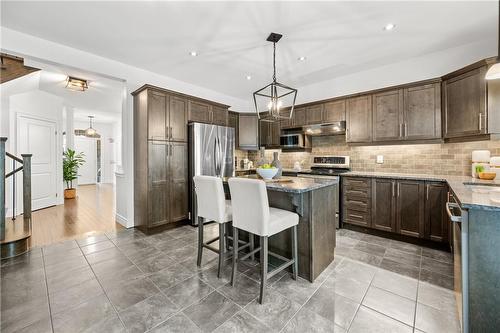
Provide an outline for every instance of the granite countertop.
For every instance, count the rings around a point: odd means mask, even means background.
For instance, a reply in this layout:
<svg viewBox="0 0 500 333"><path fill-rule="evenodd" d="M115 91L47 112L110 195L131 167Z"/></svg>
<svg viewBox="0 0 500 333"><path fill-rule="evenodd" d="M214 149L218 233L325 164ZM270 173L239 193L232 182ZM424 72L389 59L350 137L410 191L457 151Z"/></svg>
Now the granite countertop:
<svg viewBox="0 0 500 333"><path fill-rule="evenodd" d="M475 178L462 176L435 175L421 174L386 173L380 172L366 172L352 171L341 174L341 176L363 177L394 178L398 179L435 181L446 182L459 202L462 208L467 209L481 209L496 210L500 211L500 179L490 180L483 180Z"/></svg>
<svg viewBox="0 0 500 333"><path fill-rule="evenodd" d="M334 179L317 179L313 178L291 177L287 177L285 176L280 179L290 179L292 182L266 182L266 186L268 190L275 191L291 193L299 194L311 191L325 187L334 185L338 184L338 180ZM246 178L257 179L257 175L250 175L246 176L238 176L242 178ZM223 180L227 182L227 179Z"/></svg>
<svg viewBox="0 0 500 333"><path fill-rule="evenodd" d="M295 170L291 168L284 168L283 167L282 172L293 173L310 173L311 171L310 169L306 169L299 171ZM256 171L256 170L255 166L254 168L246 168L248 169L241 168L237 168L236 167L235 172L243 172L252 171Z"/></svg>

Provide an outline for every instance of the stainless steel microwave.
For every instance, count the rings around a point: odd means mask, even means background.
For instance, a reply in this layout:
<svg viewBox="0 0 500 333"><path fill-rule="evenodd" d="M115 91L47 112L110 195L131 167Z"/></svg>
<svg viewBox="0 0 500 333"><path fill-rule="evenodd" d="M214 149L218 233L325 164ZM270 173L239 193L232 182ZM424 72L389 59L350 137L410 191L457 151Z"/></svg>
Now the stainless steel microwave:
<svg viewBox="0 0 500 333"><path fill-rule="evenodd" d="M290 134L284 134L280 136L280 146L283 148L305 148L306 146L305 139L305 135L301 133L294 133Z"/></svg>

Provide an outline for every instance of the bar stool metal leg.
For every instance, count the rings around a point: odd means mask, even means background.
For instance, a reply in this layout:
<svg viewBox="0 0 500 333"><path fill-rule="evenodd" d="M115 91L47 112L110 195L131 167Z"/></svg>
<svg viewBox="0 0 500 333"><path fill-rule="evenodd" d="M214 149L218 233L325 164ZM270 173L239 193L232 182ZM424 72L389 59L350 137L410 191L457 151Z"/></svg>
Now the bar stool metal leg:
<svg viewBox="0 0 500 333"><path fill-rule="evenodd" d="M234 227L233 228L233 252L232 265L231 284L233 286L235 285L236 275L237 270L238 252L238 244L239 246L238 237L238 229Z"/></svg>
<svg viewBox="0 0 500 333"><path fill-rule="evenodd" d="M219 223L219 254L218 252L219 257L218 266L218 270L217 277L220 278L225 255L225 239L226 241L225 232L225 223Z"/></svg>
<svg viewBox="0 0 500 333"><path fill-rule="evenodd" d="M297 241L297 226L292 227L292 258L294 262L292 266L292 276L295 281L297 279L298 271L298 260Z"/></svg>
<svg viewBox="0 0 500 333"><path fill-rule="evenodd" d="M259 303L262 304L264 299L264 295L267 282L268 266L268 237L266 236L261 236L260 239L260 259L261 277L260 292Z"/></svg>
<svg viewBox="0 0 500 333"><path fill-rule="evenodd" d="M249 233L249 239L250 247L250 251L253 252L254 248L254 234L250 233ZM255 259L255 255L253 254L252 253L251 257L250 257L253 262Z"/></svg>
<svg viewBox="0 0 500 333"><path fill-rule="evenodd" d="M203 224L204 220L202 217L198 217L198 247L197 266L200 267L201 265L202 258L203 244L204 241L203 236L204 226Z"/></svg>
<svg viewBox="0 0 500 333"><path fill-rule="evenodd" d="M225 223L224 222L224 227L225 245L227 251L231 250L230 249L229 236L229 230L230 226L229 222Z"/></svg>

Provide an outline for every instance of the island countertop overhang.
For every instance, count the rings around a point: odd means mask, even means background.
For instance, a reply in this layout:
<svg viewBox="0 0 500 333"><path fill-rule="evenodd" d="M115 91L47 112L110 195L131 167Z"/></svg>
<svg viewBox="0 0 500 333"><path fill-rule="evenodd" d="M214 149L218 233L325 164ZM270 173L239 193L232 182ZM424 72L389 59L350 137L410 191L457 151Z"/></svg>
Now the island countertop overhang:
<svg viewBox="0 0 500 333"><path fill-rule="evenodd" d="M266 188L271 191L286 192L286 193L299 194L319 189L330 186L339 184L339 178L325 179L312 178L298 177L291 177L285 176L280 178L281 179L287 182L266 182ZM259 179L256 175L249 175L245 176L238 176L238 178L242 178ZM231 177L227 177L223 179L225 183Z"/></svg>

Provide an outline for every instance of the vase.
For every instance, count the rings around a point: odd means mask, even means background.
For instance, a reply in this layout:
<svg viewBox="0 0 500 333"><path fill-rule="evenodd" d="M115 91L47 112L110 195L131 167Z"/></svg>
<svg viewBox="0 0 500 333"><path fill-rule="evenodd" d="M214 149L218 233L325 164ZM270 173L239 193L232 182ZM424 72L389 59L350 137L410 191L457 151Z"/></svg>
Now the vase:
<svg viewBox="0 0 500 333"><path fill-rule="evenodd" d="M274 179L281 178L282 174L282 165L279 159L279 154L278 152L274 152L273 155L273 160L271 164L274 167L278 168L278 171L274 177L273 177Z"/></svg>
<svg viewBox="0 0 500 333"><path fill-rule="evenodd" d="M267 162L265 158L265 148L260 148L259 153L259 159L256 161L255 166L257 168L261 167L262 165L267 164Z"/></svg>

